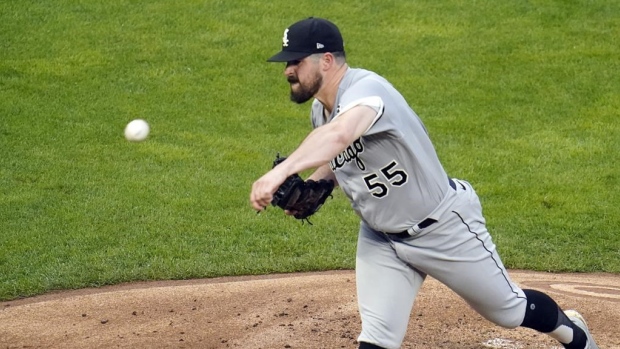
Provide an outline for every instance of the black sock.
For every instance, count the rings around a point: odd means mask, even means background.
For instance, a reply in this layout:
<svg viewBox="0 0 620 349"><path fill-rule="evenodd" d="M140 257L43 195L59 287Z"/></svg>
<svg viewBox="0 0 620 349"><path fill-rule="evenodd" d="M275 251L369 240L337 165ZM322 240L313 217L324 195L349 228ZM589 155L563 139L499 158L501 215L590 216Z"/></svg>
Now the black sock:
<svg viewBox="0 0 620 349"><path fill-rule="evenodd" d="M359 349L385 349L374 344L364 342L360 342Z"/></svg>
<svg viewBox="0 0 620 349"><path fill-rule="evenodd" d="M547 334L556 339L567 349L582 349L586 347L587 337L583 330L573 323L564 313L553 299L544 293L534 290L529 290L525 289L524 292L527 298L527 306L525 316L521 326L533 329ZM572 339L570 343L562 343L563 334L560 334L558 329L563 326L572 330Z"/></svg>

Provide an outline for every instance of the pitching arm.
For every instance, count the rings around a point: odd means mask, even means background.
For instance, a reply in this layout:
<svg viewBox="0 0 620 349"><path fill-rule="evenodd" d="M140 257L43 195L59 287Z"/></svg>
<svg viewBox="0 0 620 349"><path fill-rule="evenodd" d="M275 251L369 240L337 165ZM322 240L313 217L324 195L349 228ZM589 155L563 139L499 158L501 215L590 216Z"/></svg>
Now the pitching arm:
<svg viewBox="0 0 620 349"><path fill-rule="evenodd" d="M340 114L331 122L313 130L293 153L284 161L253 183L250 199L253 208L259 211L264 209L271 201L273 194L289 175L313 168L319 168L328 163L368 130L376 120L379 113L376 109L366 105L358 104Z"/></svg>

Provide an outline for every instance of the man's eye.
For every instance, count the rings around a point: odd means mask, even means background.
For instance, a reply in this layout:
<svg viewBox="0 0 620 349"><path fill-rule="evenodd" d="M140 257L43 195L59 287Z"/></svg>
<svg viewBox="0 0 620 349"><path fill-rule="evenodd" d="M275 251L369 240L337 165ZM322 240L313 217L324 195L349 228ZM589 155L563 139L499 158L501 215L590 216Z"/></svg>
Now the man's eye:
<svg viewBox="0 0 620 349"><path fill-rule="evenodd" d="M295 66L299 64L301 62L298 60L294 60L292 61L288 61L287 63L287 67L291 66Z"/></svg>

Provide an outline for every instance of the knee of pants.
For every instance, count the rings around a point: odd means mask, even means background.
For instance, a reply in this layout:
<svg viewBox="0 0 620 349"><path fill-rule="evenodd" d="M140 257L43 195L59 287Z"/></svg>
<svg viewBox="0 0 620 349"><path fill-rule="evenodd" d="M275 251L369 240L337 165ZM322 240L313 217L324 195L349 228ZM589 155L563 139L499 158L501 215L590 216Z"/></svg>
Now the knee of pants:
<svg viewBox="0 0 620 349"><path fill-rule="evenodd" d="M518 318L513 317L511 318L503 318L499 320L493 322L499 326L509 329L514 329L520 326L522 319L518 320L515 320Z"/></svg>
<svg viewBox="0 0 620 349"><path fill-rule="evenodd" d="M519 327L523 321L525 315L525 311L526 303L524 302L518 306L510 308L502 309L494 311L477 311L488 320L497 325L509 329L513 329Z"/></svg>

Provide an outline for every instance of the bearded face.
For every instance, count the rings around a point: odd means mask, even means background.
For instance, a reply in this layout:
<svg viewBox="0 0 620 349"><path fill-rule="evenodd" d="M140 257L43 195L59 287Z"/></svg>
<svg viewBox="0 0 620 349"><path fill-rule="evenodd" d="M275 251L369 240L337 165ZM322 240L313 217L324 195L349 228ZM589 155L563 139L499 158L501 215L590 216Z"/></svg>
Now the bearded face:
<svg viewBox="0 0 620 349"><path fill-rule="evenodd" d="M299 80L297 75L293 76L289 76L287 79L290 84L290 100L296 103L301 104L306 102L312 98L319 90L322 85L323 80L322 77L317 70L308 80L307 82L302 82Z"/></svg>

